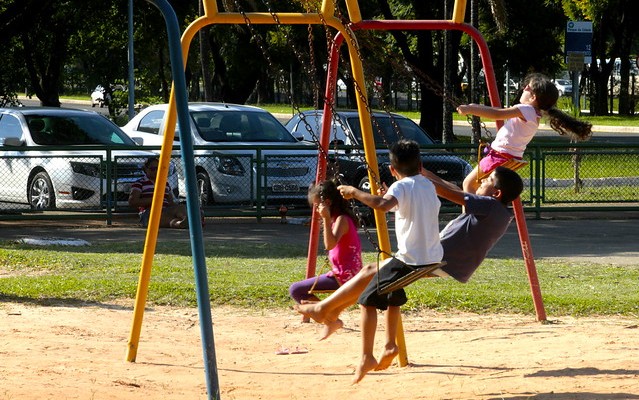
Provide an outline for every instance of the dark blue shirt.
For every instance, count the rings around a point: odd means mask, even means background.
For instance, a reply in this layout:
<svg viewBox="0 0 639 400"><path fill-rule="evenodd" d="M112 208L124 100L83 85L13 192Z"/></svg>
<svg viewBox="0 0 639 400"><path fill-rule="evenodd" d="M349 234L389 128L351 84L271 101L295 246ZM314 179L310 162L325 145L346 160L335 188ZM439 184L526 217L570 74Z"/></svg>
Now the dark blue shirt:
<svg viewBox="0 0 639 400"><path fill-rule="evenodd" d="M513 217L511 211L498 200L492 197L488 197L471 194L465 194L465 212L450 222L440 233L440 238L444 253L443 259L447 264L442 269L456 280L465 283L484 260L490 250L505 233Z"/></svg>

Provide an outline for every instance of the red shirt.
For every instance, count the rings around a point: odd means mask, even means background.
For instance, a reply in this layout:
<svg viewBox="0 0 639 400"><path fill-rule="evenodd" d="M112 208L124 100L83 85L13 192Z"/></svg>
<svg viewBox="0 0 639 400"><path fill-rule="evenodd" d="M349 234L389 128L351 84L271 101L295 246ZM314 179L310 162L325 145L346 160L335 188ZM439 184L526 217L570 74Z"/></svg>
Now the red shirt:
<svg viewBox="0 0 639 400"><path fill-rule="evenodd" d="M131 192L136 191L140 191L140 199L152 199L154 191L154 182L150 180L145 176L145 177L139 179L131 184ZM168 206L171 198L172 200L172 193L170 187L167 182L165 189L163 204L163 207ZM145 211L146 207L139 207L139 211L141 212Z"/></svg>

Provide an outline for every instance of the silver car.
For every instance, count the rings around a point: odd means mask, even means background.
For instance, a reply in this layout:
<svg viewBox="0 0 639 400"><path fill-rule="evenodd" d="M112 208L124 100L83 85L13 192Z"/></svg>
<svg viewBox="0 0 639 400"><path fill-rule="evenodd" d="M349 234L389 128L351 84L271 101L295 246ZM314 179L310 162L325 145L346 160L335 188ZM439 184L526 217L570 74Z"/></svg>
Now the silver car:
<svg viewBox="0 0 639 400"><path fill-rule="evenodd" d="M189 103L189 110L195 157L196 177L200 203L204 205L218 203L254 203L259 197L269 204L292 203L306 203L308 187L314 181L317 168L317 150L313 145L296 140L273 115L261 108L242 105L215 103ZM162 144L167 103L146 107L122 128L127 134L141 145L157 146ZM186 193L181 163L179 163L178 170L180 193ZM179 147L181 132L177 126L174 148Z"/></svg>
<svg viewBox="0 0 639 400"><path fill-rule="evenodd" d="M156 156L152 152L137 150L118 150L118 147L137 146L119 127L102 115L91 111L56 108L32 107L0 108L0 202L7 203L29 204L31 209L47 210L61 208L100 208L113 205L126 205L131 183L143 176L141 165L149 157ZM169 185L177 189L177 176L175 168L171 163L169 174ZM52 148L64 145L64 150ZM109 146L109 151L97 148ZM109 189L108 182L114 182ZM109 155L112 162L107 162Z"/></svg>

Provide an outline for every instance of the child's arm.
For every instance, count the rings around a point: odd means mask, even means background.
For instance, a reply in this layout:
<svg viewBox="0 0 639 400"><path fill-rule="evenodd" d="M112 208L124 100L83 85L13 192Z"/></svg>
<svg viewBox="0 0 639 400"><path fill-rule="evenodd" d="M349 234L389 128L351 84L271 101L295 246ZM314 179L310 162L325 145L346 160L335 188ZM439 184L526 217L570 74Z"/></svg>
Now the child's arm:
<svg viewBox="0 0 639 400"><path fill-rule="evenodd" d="M518 107L512 107L506 108L486 106L472 103L474 104L462 105L458 106L457 109L458 113L462 115L468 115L468 114L495 120L504 120L514 118L524 118Z"/></svg>
<svg viewBox="0 0 639 400"><path fill-rule="evenodd" d="M344 199L355 199L372 208L387 212L394 208L398 203L396 198L390 195L379 196L368 193L351 186L345 185L341 185L337 187Z"/></svg>
<svg viewBox="0 0 639 400"><path fill-rule="evenodd" d="M421 174L430 180L434 185L438 196L442 197L450 201L463 206L465 205L464 197L465 193L458 187L452 183L444 180L439 177L433 173L423 168L422 167Z"/></svg>
<svg viewBox="0 0 639 400"><path fill-rule="evenodd" d="M322 212L323 203L320 206L320 212L323 222L323 236L325 249L330 250L334 248L342 237L348 230L349 226L345 216L341 215L336 218L335 223L332 223L329 208L325 207L328 212Z"/></svg>

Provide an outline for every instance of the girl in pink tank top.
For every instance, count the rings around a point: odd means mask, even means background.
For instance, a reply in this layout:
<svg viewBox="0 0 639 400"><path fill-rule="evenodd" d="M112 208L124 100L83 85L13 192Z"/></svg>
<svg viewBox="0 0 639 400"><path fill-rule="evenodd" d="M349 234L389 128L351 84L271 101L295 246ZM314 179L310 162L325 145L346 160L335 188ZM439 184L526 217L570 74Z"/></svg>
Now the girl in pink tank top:
<svg viewBox="0 0 639 400"><path fill-rule="evenodd" d="M305 301L320 301L317 297L309 293L309 289L322 290L335 290L358 273L362 267L361 250L361 242L357 231L356 220L348 203L340 194L334 181L327 180L311 187L308 194L309 204L316 209L316 213L321 218L323 242L328 254L331 270L321 275L293 283L289 289L290 296L298 303Z"/></svg>

